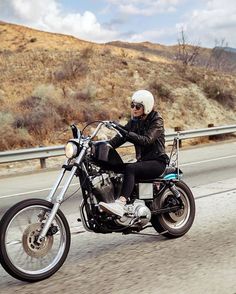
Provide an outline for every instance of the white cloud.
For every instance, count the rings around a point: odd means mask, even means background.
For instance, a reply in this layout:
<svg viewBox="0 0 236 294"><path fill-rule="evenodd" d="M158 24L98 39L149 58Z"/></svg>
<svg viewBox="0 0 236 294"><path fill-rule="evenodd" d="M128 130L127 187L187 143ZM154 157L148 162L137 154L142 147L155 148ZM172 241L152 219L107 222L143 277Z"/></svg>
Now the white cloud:
<svg viewBox="0 0 236 294"><path fill-rule="evenodd" d="M136 42L141 41L147 41L172 44L177 42L179 28L184 28L191 43L199 43L203 46L214 47L216 38L219 41L223 39L232 47L236 47L236 36L235 32L236 24L236 9L235 0L218 0L198 1L202 5L206 6L200 9L191 10L190 6L198 7L198 4L192 4L190 0L105 0L108 4L102 8L104 9L97 12L101 17L101 13L105 14L106 23L101 24L94 13L87 11L83 13L75 13L64 12L63 8L60 4L60 0L0 0L0 19L3 20L20 24L47 31L69 34L85 40L100 42L105 42L119 39ZM132 27L132 22L128 22L132 15L140 18L140 27ZM159 18L162 23L161 28L157 28L158 18L154 17L148 17L158 14L165 14L165 19ZM179 9L180 5L184 9L184 2L188 3L188 10L184 10L187 15L181 16L182 10ZM174 20L178 18L181 23L173 24ZM109 20L108 15L108 11L113 19ZM166 14L178 10L178 13Z"/></svg>
<svg viewBox="0 0 236 294"><path fill-rule="evenodd" d="M235 33L236 23L236 9L235 0L224 0L223 2L220 0L213 0L207 2L205 9L198 10L194 10L184 23L188 33L190 33L192 38L198 38L202 44L205 44L205 46L213 47L215 44L215 40L220 40L224 39L228 42L230 46L236 46L236 37Z"/></svg>
<svg viewBox="0 0 236 294"><path fill-rule="evenodd" d="M19 23L19 24L28 25L35 28L49 31L63 33L73 35L79 38L97 42L105 42L115 38L118 36L118 32L113 30L104 28L98 21L95 15L91 11L86 11L82 14L78 13L64 13L62 8L57 0L8 0L3 0L0 7L3 14L8 16L6 20ZM0 16L1 18L1 11Z"/></svg>
<svg viewBox="0 0 236 294"><path fill-rule="evenodd" d="M145 0L147 1L139 0L132 0L128 1L124 0L106 0L111 4L117 6L121 13L131 15L139 15L148 16L160 13L168 12L172 12L176 10L176 7L184 0Z"/></svg>

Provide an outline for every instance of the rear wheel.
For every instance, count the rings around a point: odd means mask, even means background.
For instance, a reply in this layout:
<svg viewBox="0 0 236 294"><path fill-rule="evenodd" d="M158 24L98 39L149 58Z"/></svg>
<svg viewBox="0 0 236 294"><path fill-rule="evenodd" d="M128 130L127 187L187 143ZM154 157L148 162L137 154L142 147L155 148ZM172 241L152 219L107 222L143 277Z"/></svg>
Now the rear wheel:
<svg viewBox="0 0 236 294"><path fill-rule="evenodd" d="M192 193L188 186L182 181L177 181L175 185L181 196L180 196L183 204L182 208L175 212L165 213L164 214L152 215L151 223L157 232L161 233L167 231L163 235L169 238L175 238L183 236L191 227L195 217L195 201ZM174 196L170 189L166 189L159 197L154 200L155 209L159 209L167 207L167 206L170 201Z"/></svg>
<svg viewBox="0 0 236 294"><path fill-rule="evenodd" d="M7 211L0 222L0 261L5 270L11 275L16 278L24 281L33 282L39 281L48 278L60 268L66 259L70 246L70 241L71 239L69 225L63 213L59 209L46 236L42 243L37 242L40 233L51 211L53 204L47 201L39 199L29 199L18 203Z"/></svg>

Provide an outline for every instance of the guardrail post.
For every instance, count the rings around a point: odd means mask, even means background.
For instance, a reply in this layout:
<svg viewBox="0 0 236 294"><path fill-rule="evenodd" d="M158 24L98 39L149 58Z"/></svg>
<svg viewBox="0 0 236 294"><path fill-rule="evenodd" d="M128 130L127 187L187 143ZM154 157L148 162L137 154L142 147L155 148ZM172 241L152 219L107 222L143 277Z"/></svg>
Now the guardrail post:
<svg viewBox="0 0 236 294"><path fill-rule="evenodd" d="M45 168L46 168L46 158L40 158L40 165L42 169Z"/></svg>
<svg viewBox="0 0 236 294"><path fill-rule="evenodd" d="M216 135L211 135L207 138L210 140L215 140L217 138ZM215 124L211 123L209 125L208 123L208 128L211 128L215 126L213 125Z"/></svg>
<svg viewBox="0 0 236 294"><path fill-rule="evenodd" d="M183 129L180 127L175 127L174 130L175 132L179 132ZM179 139L178 142L179 140L179 148L183 147L182 146L182 140Z"/></svg>
<svg viewBox="0 0 236 294"><path fill-rule="evenodd" d="M40 165L41 169L47 168L46 167L46 157L42 157L41 159L40 157ZM39 148L44 148L44 146L40 145Z"/></svg>

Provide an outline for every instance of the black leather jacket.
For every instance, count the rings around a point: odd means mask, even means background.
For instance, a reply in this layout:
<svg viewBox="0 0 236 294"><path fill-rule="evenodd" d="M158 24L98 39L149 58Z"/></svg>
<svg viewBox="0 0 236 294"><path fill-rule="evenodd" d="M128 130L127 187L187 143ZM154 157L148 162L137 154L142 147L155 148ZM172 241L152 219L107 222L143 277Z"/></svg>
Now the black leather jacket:
<svg viewBox="0 0 236 294"><path fill-rule="evenodd" d="M134 144L136 152L136 157L138 161L150 160L157 159L167 163L168 157L165 153L165 144L164 127L163 120L159 113L155 111L151 111L144 120L130 120L123 128L128 131L127 135L123 137L117 135L109 141L109 142L113 148L116 148L128 141Z"/></svg>

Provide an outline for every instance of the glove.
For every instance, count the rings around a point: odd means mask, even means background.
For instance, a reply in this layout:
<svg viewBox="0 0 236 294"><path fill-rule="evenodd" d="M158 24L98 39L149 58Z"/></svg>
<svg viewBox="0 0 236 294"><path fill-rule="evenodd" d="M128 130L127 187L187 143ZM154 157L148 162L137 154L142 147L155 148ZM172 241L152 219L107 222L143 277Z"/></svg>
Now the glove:
<svg viewBox="0 0 236 294"><path fill-rule="evenodd" d="M128 135L128 131L127 131L122 127L120 125L116 125L116 127L115 128L120 132L123 137L126 137Z"/></svg>

